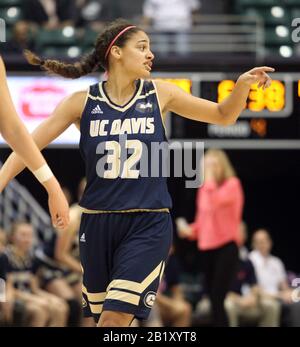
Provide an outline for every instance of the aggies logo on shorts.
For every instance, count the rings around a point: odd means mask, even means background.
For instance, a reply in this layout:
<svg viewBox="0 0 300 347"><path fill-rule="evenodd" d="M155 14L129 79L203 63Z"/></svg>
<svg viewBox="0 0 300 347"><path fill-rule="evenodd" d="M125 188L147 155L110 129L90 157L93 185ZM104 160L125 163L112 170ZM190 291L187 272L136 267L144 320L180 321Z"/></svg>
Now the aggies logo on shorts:
<svg viewBox="0 0 300 347"><path fill-rule="evenodd" d="M151 308L153 307L156 297L156 293L152 291L151 291L147 293L144 298L144 303L146 307Z"/></svg>
<svg viewBox="0 0 300 347"><path fill-rule="evenodd" d="M82 300L82 308L83 308L87 307L87 303L85 299L83 297Z"/></svg>

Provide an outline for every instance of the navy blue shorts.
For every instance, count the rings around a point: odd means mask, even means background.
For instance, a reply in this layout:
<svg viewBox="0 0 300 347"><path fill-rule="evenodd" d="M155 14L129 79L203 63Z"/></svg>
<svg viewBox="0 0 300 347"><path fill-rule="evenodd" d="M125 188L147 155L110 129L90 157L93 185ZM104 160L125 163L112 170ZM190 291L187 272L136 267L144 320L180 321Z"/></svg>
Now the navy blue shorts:
<svg viewBox="0 0 300 347"><path fill-rule="evenodd" d="M172 242L173 230L171 217L168 212L134 212L130 213L116 213L82 214L81 223L79 234L81 263L83 268L83 310L86 317L93 317L97 323L103 310L116 311L132 314L138 319L147 319L155 300L156 294Z"/></svg>

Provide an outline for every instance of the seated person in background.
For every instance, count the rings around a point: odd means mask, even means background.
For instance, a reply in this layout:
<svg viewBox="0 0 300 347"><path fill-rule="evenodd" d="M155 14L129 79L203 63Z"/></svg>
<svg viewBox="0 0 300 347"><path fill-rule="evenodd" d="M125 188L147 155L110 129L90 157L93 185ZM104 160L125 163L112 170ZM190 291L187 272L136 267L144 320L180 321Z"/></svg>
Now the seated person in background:
<svg viewBox="0 0 300 347"><path fill-rule="evenodd" d="M289 326L300 327L300 302L294 302L293 300L292 293L293 289L289 287L287 280L287 276L284 265L280 259L271 254L272 244L272 240L268 231L264 229L258 229L253 235L252 239L253 251L248 255L254 266L258 282L261 289L261 295L263 298L276 299L281 303L283 310L287 312Z"/></svg>
<svg viewBox="0 0 300 347"><path fill-rule="evenodd" d="M163 322L164 326L173 327L189 327L191 324L191 319L192 309L190 304L185 300L183 292L179 282L180 278L181 268L180 264L174 253L174 248L172 247L161 284L158 293L156 297L155 305L157 305L161 318Z"/></svg>
<svg viewBox="0 0 300 347"><path fill-rule="evenodd" d="M14 26L12 30L12 36L7 42L3 43L1 43L0 47L0 51L3 55L8 53L13 54L22 54L24 49L34 49L34 44L32 39L32 35L30 33L30 26L27 22L23 21L18 21Z"/></svg>
<svg viewBox="0 0 300 347"><path fill-rule="evenodd" d="M12 287L10 287L6 284L7 266L7 258L4 253L7 241L6 233L4 229L0 229L0 325L4 324L8 325L12 325L13 318L14 298L14 291Z"/></svg>
<svg viewBox="0 0 300 347"><path fill-rule="evenodd" d="M36 25L42 26L46 29L57 29L64 26L69 25L73 25L76 11L75 1L69 0L26 0L23 5L24 19L26 21Z"/></svg>
<svg viewBox="0 0 300 347"><path fill-rule="evenodd" d="M37 271L36 260L33 254L33 244L34 240L33 229L31 225L25 222L18 222L13 225L11 233L11 243L6 250L6 255L8 260L7 264L7 285L15 287L15 298L21 300L24 304L29 315L28 324L31 326L65 326L68 314L68 308L65 301L49 293L44 291L40 288L36 274Z"/></svg>
<svg viewBox="0 0 300 347"><path fill-rule="evenodd" d="M246 225L242 222L240 229L240 256L238 272L231 290L227 295L225 302L225 307L229 321L229 326L233 327L237 327L240 321L255 323L261 327L278 327L280 320L280 305L277 300L270 298L260 297L260 289L257 283L255 272L252 262L248 259L247 252L244 246L247 236Z"/></svg>
<svg viewBox="0 0 300 347"><path fill-rule="evenodd" d="M143 8L143 16L141 20L141 26L148 30L152 28L156 35L152 37L153 42L158 48L160 54L165 54L171 52L175 52L183 55L188 53L190 48L188 32L192 30L195 15L199 13L200 3L198 0L145 0Z"/></svg>
<svg viewBox="0 0 300 347"><path fill-rule="evenodd" d="M1 228L0 229L0 254L2 254L5 250L7 243L7 234L5 230Z"/></svg>
<svg viewBox="0 0 300 347"><path fill-rule="evenodd" d="M77 3L78 10L77 13L77 17L76 26L90 28L96 31L101 31L106 23L114 19L112 7L110 0L78 0Z"/></svg>

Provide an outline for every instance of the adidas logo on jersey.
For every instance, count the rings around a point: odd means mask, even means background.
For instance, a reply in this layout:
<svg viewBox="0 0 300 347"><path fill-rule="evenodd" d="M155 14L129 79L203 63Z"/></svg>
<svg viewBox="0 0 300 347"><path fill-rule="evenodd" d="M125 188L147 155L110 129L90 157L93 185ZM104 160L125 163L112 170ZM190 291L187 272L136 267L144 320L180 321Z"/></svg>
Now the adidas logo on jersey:
<svg viewBox="0 0 300 347"><path fill-rule="evenodd" d="M94 114L103 114L103 112L98 104L92 111L91 113Z"/></svg>
<svg viewBox="0 0 300 347"><path fill-rule="evenodd" d="M80 242L86 242L85 235L85 234L84 232L80 238Z"/></svg>

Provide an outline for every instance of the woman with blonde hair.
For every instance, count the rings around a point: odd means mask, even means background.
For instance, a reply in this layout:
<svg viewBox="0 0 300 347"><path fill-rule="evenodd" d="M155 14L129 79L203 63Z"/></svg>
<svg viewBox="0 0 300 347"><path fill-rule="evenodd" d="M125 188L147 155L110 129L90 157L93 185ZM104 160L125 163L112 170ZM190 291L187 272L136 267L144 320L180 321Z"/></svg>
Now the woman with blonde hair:
<svg viewBox="0 0 300 347"><path fill-rule="evenodd" d="M228 323L224 306L224 300L236 273L238 261L239 227L242 219L242 212L244 200L242 186L226 153L219 149L209 149L204 156L204 183L199 189L197 195L197 208L195 222L189 225L184 223L182 220L177 223L178 232L180 237L192 240L197 240L198 246L203 255L203 269L205 276L207 288L207 292L211 302L212 312L212 318L214 326L228 326Z"/></svg>

